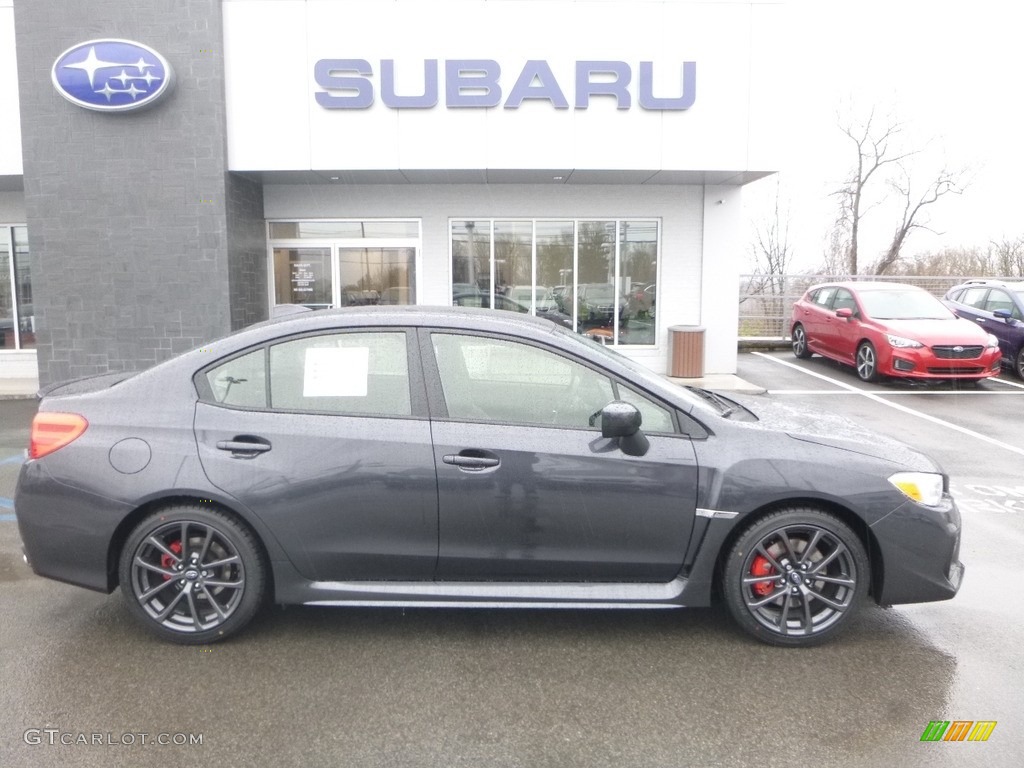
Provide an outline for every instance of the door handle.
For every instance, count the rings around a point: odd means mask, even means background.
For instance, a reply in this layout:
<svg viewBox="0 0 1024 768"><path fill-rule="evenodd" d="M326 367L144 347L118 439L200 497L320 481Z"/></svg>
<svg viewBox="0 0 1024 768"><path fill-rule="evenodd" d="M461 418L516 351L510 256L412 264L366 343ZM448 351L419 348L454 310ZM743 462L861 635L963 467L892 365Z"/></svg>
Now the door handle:
<svg viewBox="0 0 1024 768"><path fill-rule="evenodd" d="M975 318L978 323L985 323L987 319L983 318L979 317L980 318Z"/></svg>
<svg viewBox="0 0 1024 768"><path fill-rule="evenodd" d="M443 456L442 459L445 464L456 466L469 471L479 471L490 468L496 467L501 463L498 457L483 451L464 451L459 454L448 454Z"/></svg>
<svg viewBox="0 0 1024 768"><path fill-rule="evenodd" d="M234 456L251 457L271 450L271 443L258 439L241 439L237 438L233 440L217 441L216 446L219 450L230 451Z"/></svg>

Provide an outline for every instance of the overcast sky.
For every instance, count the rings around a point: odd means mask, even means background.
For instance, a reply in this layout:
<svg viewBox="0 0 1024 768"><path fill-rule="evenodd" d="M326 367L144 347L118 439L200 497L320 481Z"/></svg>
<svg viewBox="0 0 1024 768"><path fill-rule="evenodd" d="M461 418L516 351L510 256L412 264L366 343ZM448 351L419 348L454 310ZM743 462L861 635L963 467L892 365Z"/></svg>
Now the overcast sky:
<svg viewBox="0 0 1024 768"><path fill-rule="evenodd" d="M796 251L795 268L817 267L835 212L835 200L829 197L857 158L852 143L837 128L837 113L865 118L872 109L883 123L890 114L904 125L904 148L922 150L911 175L923 186L943 164L968 168L970 183L962 196L948 196L929 209L930 224L940 235L916 230L903 251L907 254L958 246L986 245L990 240L1024 236L1024 205L1019 186L1024 174L1024 7L1009 1L921 2L915 0L789 0L783 12L789 22L790 40L780 41L791 53L792 81L781 84L792 119L793 142L780 175L745 188L745 212L752 229L766 214L778 179L784 208L790 208L790 240ZM885 247L894 225L893 212L880 208L870 212L865 220L867 240L862 244L861 263L873 261Z"/></svg>

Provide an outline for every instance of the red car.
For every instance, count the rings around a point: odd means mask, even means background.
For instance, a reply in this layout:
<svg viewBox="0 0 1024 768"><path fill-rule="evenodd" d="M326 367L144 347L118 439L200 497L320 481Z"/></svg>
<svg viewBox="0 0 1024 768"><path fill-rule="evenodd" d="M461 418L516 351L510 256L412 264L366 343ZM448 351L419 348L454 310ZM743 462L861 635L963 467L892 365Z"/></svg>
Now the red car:
<svg viewBox="0 0 1024 768"><path fill-rule="evenodd" d="M877 381L882 375L921 379L961 379L976 380L999 375L1001 354L997 338L970 322L959 318L928 292L915 286L878 282L846 282L812 286L794 306L790 326L793 351L798 358L805 359L815 353L854 366L860 379L866 382Z"/></svg>

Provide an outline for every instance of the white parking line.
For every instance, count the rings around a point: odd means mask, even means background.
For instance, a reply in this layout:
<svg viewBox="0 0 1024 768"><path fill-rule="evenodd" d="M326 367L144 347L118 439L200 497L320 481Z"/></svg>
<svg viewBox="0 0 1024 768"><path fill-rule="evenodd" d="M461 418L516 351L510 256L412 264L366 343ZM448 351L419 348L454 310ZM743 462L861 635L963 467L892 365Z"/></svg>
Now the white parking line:
<svg viewBox="0 0 1024 768"><path fill-rule="evenodd" d="M872 392L863 390L846 383L807 369L795 364L764 353L755 351L750 353L757 356L827 382L838 387L894 409L975 438L982 441L1020 455L1024 456L1024 449L999 441L977 432L890 401Z"/></svg>
<svg viewBox="0 0 1024 768"><path fill-rule="evenodd" d="M1000 378L993 378L986 380L995 383L1002 384L1019 389L1024 390L1024 384L1014 381L1004 379Z"/></svg>

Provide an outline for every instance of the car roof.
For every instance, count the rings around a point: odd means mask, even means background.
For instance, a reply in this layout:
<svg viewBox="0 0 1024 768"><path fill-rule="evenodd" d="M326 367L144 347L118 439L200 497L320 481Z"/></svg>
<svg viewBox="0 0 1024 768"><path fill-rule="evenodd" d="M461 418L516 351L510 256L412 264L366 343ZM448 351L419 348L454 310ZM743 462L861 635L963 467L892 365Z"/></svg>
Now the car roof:
<svg viewBox="0 0 1024 768"><path fill-rule="evenodd" d="M812 286L808 291L813 291L821 288L830 287L845 288L855 292L868 290L871 291L893 291L910 289L927 293L925 289L912 284L877 281L841 281L837 282L823 283Z"/></svg>
<svg viewBox="0 0 1024 768"><path fill-rule="evenodd" d="M1008 281L996 279L972 279L964 282L949 290L955 290L970 287L1003 287L1013 291L1024 291L1024 281Z"/></svg>

